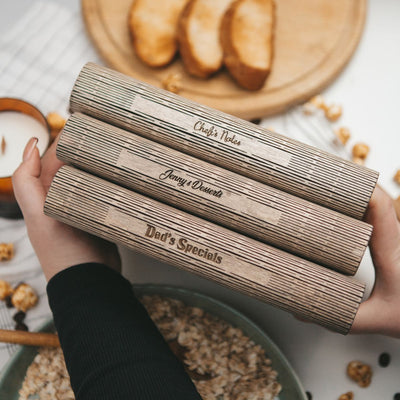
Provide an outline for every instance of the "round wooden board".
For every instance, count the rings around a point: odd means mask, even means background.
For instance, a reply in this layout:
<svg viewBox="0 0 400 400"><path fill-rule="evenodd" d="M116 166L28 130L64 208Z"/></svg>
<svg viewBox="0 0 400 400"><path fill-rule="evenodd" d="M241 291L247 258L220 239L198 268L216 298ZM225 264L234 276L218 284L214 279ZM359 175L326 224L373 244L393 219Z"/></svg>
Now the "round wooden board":
<svg viewBox="0 0 400 400"><path fill-rule="evenodd" d="M306 101L313 95L324 89L339 73L346 64L356 48L363 30L366 12L366 0L276 0L276 21L273 64L271 73L264 87L260 91L252 92L239 88L224 69L208 80L193 78L186 73L179 57L169 66L159 69L154 69L146 66L137 58L132 48L128 26L128 13L133 0L82 0L82 8L85 22L89 33L98 50L109 66L123 73L161 88L163 80L171 74L180 73L182 88L179 94L195 101L246 119L261 117L280 112L295 104Z"/></svg>

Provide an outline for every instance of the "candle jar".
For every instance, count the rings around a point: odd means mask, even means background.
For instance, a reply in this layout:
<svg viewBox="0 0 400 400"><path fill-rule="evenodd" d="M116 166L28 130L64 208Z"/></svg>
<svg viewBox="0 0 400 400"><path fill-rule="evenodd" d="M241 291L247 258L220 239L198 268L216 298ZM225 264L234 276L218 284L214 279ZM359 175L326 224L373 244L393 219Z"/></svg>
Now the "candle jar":
<svg viewBox="0 0 400 400"><path fill-rule="evenodd" d="M15 198L13 191L11 176L22 160L23 151L26 144L31 137L39 137L38 147L41 155L45 152L50 142L50 130L45 117L36 107L20 99L8 98L0 98L0 217L17 219L22 217L22 215Z"/></svg>

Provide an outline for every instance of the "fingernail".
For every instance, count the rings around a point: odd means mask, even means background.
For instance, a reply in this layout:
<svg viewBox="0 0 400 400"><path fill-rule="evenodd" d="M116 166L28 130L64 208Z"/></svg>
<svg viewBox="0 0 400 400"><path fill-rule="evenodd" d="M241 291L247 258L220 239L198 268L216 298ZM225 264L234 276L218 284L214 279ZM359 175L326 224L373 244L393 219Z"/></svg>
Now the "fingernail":
<svg viewBox="0 0 400 400"><path fill-rule="evenodd" d="M36 137L32 137L28 142L26 146L25 147L23 155L23 161L28 161L31 156L38 142L38 138Z"/></svg>

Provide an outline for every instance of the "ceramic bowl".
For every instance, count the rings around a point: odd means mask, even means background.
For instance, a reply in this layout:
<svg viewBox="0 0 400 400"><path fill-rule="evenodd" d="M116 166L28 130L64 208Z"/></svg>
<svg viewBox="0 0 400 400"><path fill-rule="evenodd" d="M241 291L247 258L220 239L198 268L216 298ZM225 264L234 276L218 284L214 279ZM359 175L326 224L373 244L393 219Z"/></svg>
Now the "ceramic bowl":
<svg viewBox="0 0 400 400"><path fill-rule="evenodd" d="M198 307L222 319L239 328L256 343L262 346L272 363L272 367L278 372L278 380L283 388L279 396L279 400L307 400L306 395L295 372L280 350L272 341L265 332L261 330L258 326L242 314L229 306L206 295L190 291L186 289L176 287L157 285L134 285L134 290L137 296L150 295L156 294L180 300L189 306L193 306ZM18 400L18 393L28 367L37 353L37 349L32 347L22 346L8 362L0 375L0 399L14 400ZM47 332L54 330L54 326L52 321L47 321L40 330Z"/></svg>

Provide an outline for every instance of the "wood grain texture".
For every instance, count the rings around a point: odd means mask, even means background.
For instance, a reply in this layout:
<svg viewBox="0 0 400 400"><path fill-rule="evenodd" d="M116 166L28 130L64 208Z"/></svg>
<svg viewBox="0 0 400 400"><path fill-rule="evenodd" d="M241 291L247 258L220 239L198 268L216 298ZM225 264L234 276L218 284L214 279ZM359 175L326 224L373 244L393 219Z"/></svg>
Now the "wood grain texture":
<svg viewBox="0 0 400 400"><path fill-rule="evenodd" d="M46 215L93 234L129 247L144 254L209 279L307 319L333 330L344 334L348 333L363 295L365 285L328 269L244 236L99 178L69 166L64 166L57 173L48 192L44 210Z"/></svg>
<svg viewBox="0 0 400 400"><path fill-rule="evenodd" d="M251 123L196 103L166 91L141 82L110 69L89 63L81 71L71 94L70 107L73 112L81 112L198 158L318 204L358 219L362 218L377 180L378 173L331 154L262 128Z"/></svg>
<svg viewBox="0 0 400 400"><path fill-rule="evenodd" d="M167 68L153 69L146 66L135 55L131 43L127 20L132 0L82 0L82 11L88 32L98 50L108 65L124 73L159 87L167 76L178 73L182 76L182 88L181 95L195 101L246 119L261 117L282 111L295 104L303 102L322 90L337 76L349 60L356 48L362 33L366 12L367 0L338 0L334 1L322 0L276 0L276 24L274 44L274 57L271 73L262 89L253 93L240 88L234 82L226 71L222 71L212 78L206 81L190 77L185 71L179 58Z"/></svg>
<svg viewBox="0 0 400 400"><path fill-rule="evenodd" d="M13 330L8 330L0 329L0 342L5 343L11 343L23 345L27 346L50 347L60 347L58 335L50 333L36 332L28 332Z"/></svg>
<svg viewBox="0 0 400 400"><path fill-rule="evenodd" d="M320 264L350 275L355 274L365 251L373 228L364 222L357 220L286 193L151 141L85 115L76 113L69 118L58 141L57 156L60 160L166 203L227 227Z"/></svg>

